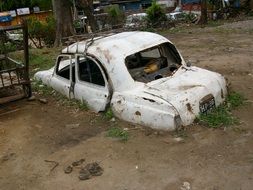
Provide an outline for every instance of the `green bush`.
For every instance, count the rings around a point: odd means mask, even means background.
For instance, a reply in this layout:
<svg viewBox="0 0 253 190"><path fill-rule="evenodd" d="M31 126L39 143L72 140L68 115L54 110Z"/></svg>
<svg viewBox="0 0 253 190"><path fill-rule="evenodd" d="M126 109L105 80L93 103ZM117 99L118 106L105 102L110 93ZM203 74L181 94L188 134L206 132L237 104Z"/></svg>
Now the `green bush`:
<svg viewBox="0 0 253 190"><path fill-rule="evenodd" d="M0 46L0 54L4 54L18 50L17 49L17 47L14 43L10 42L5 42L5 43L1 41Z"/></svg>
<svg viewBox="0 0 253 190"><path fill-rule="evenodd" d="M56 29L56 25L55 21L53 17L47 17L46 19L46 23L44 23L40 21L36 18L32 18L28 20L28 29L29 37L37 48L41 48L43 45L44 44L49 47L53 45L55 38Z"/></svg>
<svg viewBox="0 0 253 190"><path fill-rule="evenodd" d="M108 15L109 24L110 23L113 25L111 26L116 25L123 23L124 21L124 13L120 10L118 5L111 5L107 7L106 10L105 10Z"/></svg>
<svg viewBox="0 0 253 190"><path fill-rule="evenodd" d="M46 18L46 24L43 25L43 30L44 28L43 35L43 39L46 45L51 47L54 43L56 35L56 24L55 20L53 16L50 16Z"/></svg>
<svg viewBox="0 0 253 190"><path fill-rule="evenodd" d="M162 22L166 21L167 19L164 9L158 4L157 5L156 1L153 1L151 6L147 9L146 14L147 12L147 20L149 27L158 27L160 26Z"/></svg>

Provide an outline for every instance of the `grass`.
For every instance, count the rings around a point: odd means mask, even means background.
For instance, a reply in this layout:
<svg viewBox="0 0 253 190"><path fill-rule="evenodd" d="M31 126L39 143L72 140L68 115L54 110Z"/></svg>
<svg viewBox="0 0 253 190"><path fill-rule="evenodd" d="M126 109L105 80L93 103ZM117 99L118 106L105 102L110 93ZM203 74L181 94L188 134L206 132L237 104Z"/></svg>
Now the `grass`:
<svg viewBox="0 0 253 190"><path fill-rule="evenodd" d="M198 122L199 121L208 127L213 128L218 128L224 126L228 126L236 124L240 123L239 122L239 121L236 117L232 116L234 115L230 112L234 109L244 104L245 99L242 95L236 92L233 92L229 94L224 104L223 104L216 108L211 112L207 114L200 114L198 118Z"/></svg>
<svg viewBox="0 0 253 190"><path fill-rule="evenodd" d="M47 96L51 96L59 103L64 106L71 107L81 110L83 110L85 111L89 109L87 105L87 103L78 101L78 100L73 99L69 99L65 96L55 91L54 89L43 84L42 83L41 81L35 81L33 82L32 83L32 87L33 91L39 93L40 95Z"/></svg>
<svg viewBox="0 0 253 190"><path fill-rule="evenodd" d="M106 112L104 113L104 117L109 120L113 118L114 117L113 112L111 108L108 108Z"/></svg>
<svg viewBox="0 0 253 190"><path fill-rule="evenodd" d="M238 119L234 117L224 104L220 106L215 109L215 110L208 114L202 114L199 116L199 120L205 124L207 124L208 127L214 128L218 128L222 126L227 126L231 125L236 124L238 123Z"/></svg>
<svg viewBox="0 0 253 190"><path fill-rule="evenodd" d="M246 100L240 93L234 92L232 92L228 95L227 100L227 106L232 109L233 109L240 106L244 104L245 99Z"/></svg>
<svg viewBox="0 0 253 190"><path fill-rule="evenodd" d="M129 138L129 133L118 127L112 127L108 130L107 135L109 137L116 138L124 142L126 142Z"/></svg>
<svg viewBox="0 0 253 190"><path fill-rule="evenodd" d="M48 69L54 66L56 58L59 53L59 49L57 48L48 48L38 49L30 48L29 51L29 60L30 74L31 78L37 71L44 70ZM17 51L10 53L10 57L14 59L19 61L24 62L24 54L22 50L18 51Z"/></svg>
<svg viewBox="0 0 253 190"><path fill-rule="evenodd" d="M216 27L224 24L224 21L222 20L209 20L207 26L212 27Z"/></svg>
<svg viewBox="0 0 253 190"><path fill-rule="evenodd" d="M32 87L33 91L34 91L40 94L50 96L48 95L52 95L54 91L52 88L47 86L42 83L42 81L36 81L32 82Z"/></svg>

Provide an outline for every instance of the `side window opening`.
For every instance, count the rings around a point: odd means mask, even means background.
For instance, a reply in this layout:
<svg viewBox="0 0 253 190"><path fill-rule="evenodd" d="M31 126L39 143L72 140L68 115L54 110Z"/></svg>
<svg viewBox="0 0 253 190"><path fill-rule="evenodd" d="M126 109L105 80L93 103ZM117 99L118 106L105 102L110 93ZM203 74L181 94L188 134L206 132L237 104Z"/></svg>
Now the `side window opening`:
<svg viewBox="0 0 253 190"><path fill-rule="evenodd" d="M140 82L148 82L165 77L172 75L180 66L181 64L181 59L176 49L172 44L168 43L165 43L158 46L139 52L136 53L128 56L125 61L129 72L133 79Z"/></svg>
<svg viewBox="0 0 253 190"><path fill-rule="evenodd" d="M79 70L78 74L80 82L81 81L83 81L95 84L101 86L105 86L105 81L102 73L100 69L96 63L92 60L87 58L80 57L79 56L77 60L78 62L78 66Z"/></svg>
<svg viewBox="0 0 253 190"><path fill-rule="evenodd" d="M56 74L68 80L70 80L70 61L69 56L62 56L58 58L58 61L56 70ZM72 64L72 79L75 83L75 71L74 66L75 68L73 61Z"/></svg>

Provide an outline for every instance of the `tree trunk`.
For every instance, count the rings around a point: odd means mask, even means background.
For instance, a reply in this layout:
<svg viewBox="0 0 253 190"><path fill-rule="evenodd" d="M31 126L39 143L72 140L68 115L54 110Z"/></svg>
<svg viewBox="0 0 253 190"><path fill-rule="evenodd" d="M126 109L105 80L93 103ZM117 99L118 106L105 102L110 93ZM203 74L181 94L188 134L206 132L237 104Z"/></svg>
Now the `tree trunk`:
<svg viewBox="0 0 253 190"><path fill-rule="evenodd" d="M53 0L54 10L56 22L56 38L54 44L55 47L57 47L61 45L61 39L64 37L66 37L74 34L73 23L72 15L71 10L71 4L69 1L65 0Z"/></svg>
<svg viewBox="0 0 253 190"><path fill-rule="evenodd" d="M87 17L89 23L88 23L91 28L93 32L97 30L98 28L97 23L93 14L93 1L91 0L79 0L79 5L83 8L84 12Z"/></svg>
<svg viewBox="0 0 253 190"><path fill-rule="evenodd" d="M253 0L250 0L250 4L249 2L250 6L251 11L253 11Z"/></svg>
<svg viewBox="0 0 253 190"><path fill-rule="evenodd" d="M207 0L201 0L201 13L200 22L198 22L202 25L208 24L207 23Z"/></svg>

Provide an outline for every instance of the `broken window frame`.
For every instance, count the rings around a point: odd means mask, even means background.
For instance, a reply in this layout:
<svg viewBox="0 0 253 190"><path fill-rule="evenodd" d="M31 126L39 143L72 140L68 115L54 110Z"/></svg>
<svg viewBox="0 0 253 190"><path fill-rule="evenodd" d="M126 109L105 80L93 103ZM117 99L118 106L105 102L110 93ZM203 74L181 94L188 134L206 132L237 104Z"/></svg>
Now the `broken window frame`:
<svg viewBox="0 0 253 190"><path fill-rule="evenodd" d="M84 54L75 54L76 73L76 77L77 81L81 84L92 86L94 86L100 88L105 88L109 89L108 82L106 74L104 70L98 62L97 60L96 60L92 57L87 55L86 57ZM80 79L80 71L79 62L78 64L79 59L77 58L81 57L82 57L82 58L91 60L99 69L104 81L104 85L101 85L94 83L86 81ZM89 76L91 79L91 74L89 70Z"/></svg>
<svg viewBox="0 0 253 190"><path fill-rule="evenodd" d="M73 59L71 55L67 54L60 54L57 58L55 69L55 72L54 70L55 75L61 79L62 79L68 82L70 81L73 82L73 78L72 71L74 63L72 61ZM58 74L58 71L62 56L63 57L67 57L69 61L69 79L66 78ZM67 64L65 67L68 66Z"/></svg>
<svg viewBox="0 0 253 190"><path fill-rule="evenodd" d="M176 48L172 43L166 42L143 50L136 52L130 55L126 56L125 61L125 65L130 75L134 81L142 82L146 83L151 82L158 79L166 77L171 76L182 66L182 59L179 53ZM136 54L140 54L139 56L141 57L141 53L144 52L148 51L152 51L154 49L158 49L160 54L160 58L153 58L155 59L159 59L163 57L165 57L168 65L166 67L159 69L156 71L154 73L165 68L169 67L169 65L173 66L174 65L178 67L173 71L171 71L171 74L159 77L151 80L145 77L150 74L146 74L142 77L147 81L142 81L140 77L140 79L136 79L131 73L131 70L140 68L142 67L138 67L129 69L129 64L127 59L131 56ZM175 63L173 64L169 64L168 61L168 56L167 58L164 54L164 49L161 48L165 47L167 46L171 54L171 57L172 55L174 60L175 58ZM157 73L157 76L161 74ZM152 58L151 56L150 58ZM145 67L144 65L143 67ZM152 72L151 74L153 74ZM144 69L143 70L144 72Z"/></svg>

